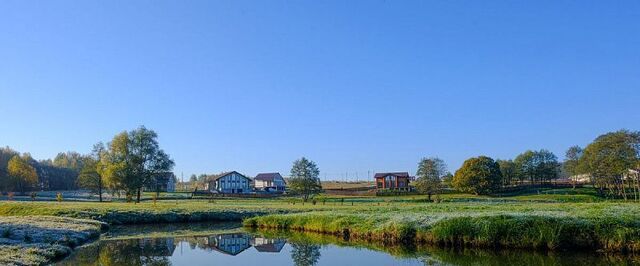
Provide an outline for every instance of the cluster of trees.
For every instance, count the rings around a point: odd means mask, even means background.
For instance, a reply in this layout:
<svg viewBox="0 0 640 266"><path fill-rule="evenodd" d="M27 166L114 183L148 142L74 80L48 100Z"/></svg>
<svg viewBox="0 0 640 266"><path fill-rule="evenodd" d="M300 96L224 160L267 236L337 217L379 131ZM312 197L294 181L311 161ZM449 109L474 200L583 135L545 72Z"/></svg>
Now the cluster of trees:
<svg viewBox="0 0 640 266"><path fill-rule="evenodd" d="M175 162L158 146L157 133L142 126L134 130L122 132L116 135L106 146L101 143L96 144L81 170L78 182L82 187L94 190L98 193L102 202L102 191L107 189L114 193L124 193L127 199L132 200L135 196L136 202L140 201L142 187L155 181L156 176L172 170Z"/></svg>
<svg viewBox="0 0 640 266"><path fill-rule="evenodd" d="M567 150L563 167L565 172L573 178L587 177L600 194L607 197L640 200L640 132L636 131L622 130L601 135L583 149L578 146L573 146Z"/></svg>
<svg viewBox="0 0 640 266"><path fill-rule="evenodd" d="M551 152L544 149L536 151L529 150L522 153L512 160L495 160L486 156L482 156L471 158L465 161L452 177L446 170L446 166L440 158L425 158L420 161L414 185L417 190L428 195L430 200L431 195L439 193L442 189L444 183L460 191L476 194L491 194L507 186L538 185L545 184L562 177L575 180L579 178L589 180L601 195L606 196L640 201L640 132L622 130L614 132L607 133L598 137L584 149L578 146L571 147L566 151L564 162L559 162L557 156Z"/></svg>
<svg viewBox="0 0 640 266"><path fill-rule="evenodd" d="M54 159L36 161L29 153L20 153L8 147L0 148L0 189L3 191L17 191L22 192L36 190L69 190L78 188L76 183L80 169L84 163L85 157L76 152L71 152L59 153Z"/></svg>
<svg viewBox="0 0 640 266"><path fill-rule="evenodd" d="M548 183L561 177L560 173L562 164L558 162L557 156L548 150L542 149L537 151L533 150L528 150L520 154L514 160L495 160L486 156L482 156L471 158L465 161L462 166L455 174L452 181L453 187L461 191L476 194L489 194L494 193L503 188L511 186L534 185L540 185Z"/></svg>
<svg viewBox="0 0 640 266"><path fill-rule="evenodd" d="M156 133L142 126L134 130L118 134L106 145L99 143L94 146L90 154L85 155L75 152L60 153L52 160L46 160L36 161L27 153L21 155L16 151L9 148L0 148L0 188L4 191L16 191L23 192L37 190L68 190L80 188L89 189L98 193L101 202L103 192L108 190L115 194L124 193L129 200L135 196L139 202L142 188L147 184L154 182L156 175L173 170L174 163L170 158L159 146Z"/></svg>

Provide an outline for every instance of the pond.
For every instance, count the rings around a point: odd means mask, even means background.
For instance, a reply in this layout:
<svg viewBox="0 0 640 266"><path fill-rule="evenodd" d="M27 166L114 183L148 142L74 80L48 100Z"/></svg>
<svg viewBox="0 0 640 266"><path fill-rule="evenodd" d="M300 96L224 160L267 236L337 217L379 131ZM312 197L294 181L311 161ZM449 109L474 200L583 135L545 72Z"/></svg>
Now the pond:
<svg viewBox="0 0 640 266"><path fill-rule="evenodd" d="M79 248L68 258L58 263L58 265L187 265L258 265L262 266L283 265L309 266L314 265L481 265L636 265L640 262L637 257L629 256L574 252L549 253L545 252L481 250L475 249L456 250L432 247L385 246L371 243L347 241L336 237L315 234L274 231L257 231L245 229L236 223L179 224L114 227L98 241Z"/></svg>

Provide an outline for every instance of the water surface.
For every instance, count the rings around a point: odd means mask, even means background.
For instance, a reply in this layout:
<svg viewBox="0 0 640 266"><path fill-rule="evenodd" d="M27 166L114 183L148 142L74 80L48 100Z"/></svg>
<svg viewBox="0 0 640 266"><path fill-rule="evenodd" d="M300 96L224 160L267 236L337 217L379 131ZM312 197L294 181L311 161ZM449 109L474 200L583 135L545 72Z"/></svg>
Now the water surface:
<svg viewBox="0 0 640 266"><path fill-rule="evenodd" d="M245 230L235 223L213 224L204 224L156 225L115 227L98 241L80 248L70 257L58 263L60 265L177 265L258 265L262 266L283 265L309 266L316 265L465 265L638 265L637 257L578 252L545 253L547 252L481 250L477 249L454 250L431 247L386 246L363 242L352 242L331 236L303 233Z"/></svg>

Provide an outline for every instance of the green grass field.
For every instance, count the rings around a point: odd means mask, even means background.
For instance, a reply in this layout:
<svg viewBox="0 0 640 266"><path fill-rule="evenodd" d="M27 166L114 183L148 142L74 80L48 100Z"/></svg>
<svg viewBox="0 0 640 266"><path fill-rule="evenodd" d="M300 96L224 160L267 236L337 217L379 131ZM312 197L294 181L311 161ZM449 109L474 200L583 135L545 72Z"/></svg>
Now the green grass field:
<svg viewBox="0 0 640 266"><path fill-rule="evenodd" d="M331 195L321 195L315 199L315 204L302 202L294 198L260 199L173 200L145 201L139 204L119 202L0 202L0 216L49 215L92 219L114 224L130 224L168 222L225 221L244 221L245 226L319 232L355 239L372 240L393 243L405 242L428 243L449 246L503 246L519 248L556 249L578 248L599 249L614 251L640 251L640 204L617 201L606 201L598 197L589 189L547 189L531 191L507 197L492 197L463 194L444 194L439 197L440 203L427 202L425 196L365 197L347 197Z"/></svg>

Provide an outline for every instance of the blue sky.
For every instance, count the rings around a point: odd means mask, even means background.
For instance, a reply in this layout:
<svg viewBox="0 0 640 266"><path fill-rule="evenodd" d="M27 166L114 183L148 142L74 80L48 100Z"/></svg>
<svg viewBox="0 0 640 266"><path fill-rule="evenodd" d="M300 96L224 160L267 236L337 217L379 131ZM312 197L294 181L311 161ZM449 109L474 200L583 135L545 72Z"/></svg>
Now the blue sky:
<svg viewBox="0 0 640 266"><path fill-rule="evenodd" d="M569 145L586 145L599 134L624 128L639 130L640 112L640 1L205 1L5 1L0 2L0 145L31 153L38 159L54 157L57 152L71 150L88 153L93 143L110 140L116 133L143 125L158 132L161 145L175 160L177 175L235 170L251 175L269 170L288 173L292 161L304 155L318 163L322 179L365 178L368 171L414 171L421 156L437 156L445 160L453 173L467 157L486 155L496 158L512 158L526 149L549 149L561 157Z"/></svg>

